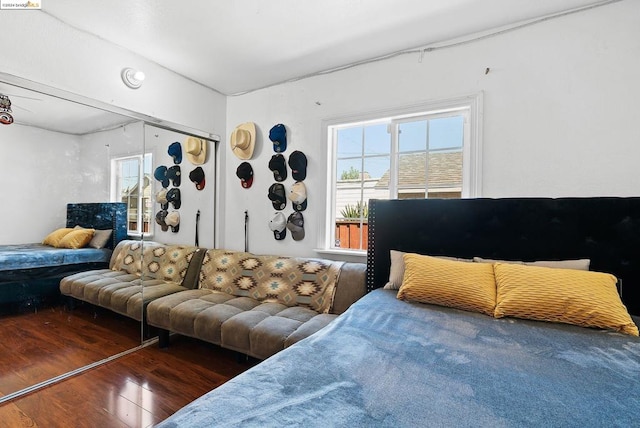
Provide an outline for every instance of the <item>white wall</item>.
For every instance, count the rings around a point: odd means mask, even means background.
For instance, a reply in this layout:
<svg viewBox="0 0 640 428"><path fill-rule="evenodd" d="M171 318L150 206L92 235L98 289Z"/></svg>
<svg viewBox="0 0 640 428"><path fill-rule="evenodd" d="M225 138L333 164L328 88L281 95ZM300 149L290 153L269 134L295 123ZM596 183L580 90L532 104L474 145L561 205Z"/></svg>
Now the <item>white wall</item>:
<svg viewBox="0 0 640 428"><path fill-rule="evenodd" d="M639 196L640 192L637 163L640 158L640 129L637 125L638 115L640 55L640 28L637 24L640 2L626 1L542 23L457 47L429 52L420 63L418 54L403 56L297 82L285 84L229 99L227 111L227 133L221 149L224 192L221 210L222 247L234 249L243 248L243 210L248 209L250 216L250 250L254 252L314 256L325 215L326 173L327 169L326 142L321 140L321 120L482 92L484 96L482 197L534 196ZM274 180L267 163L273 153L268 137L269 128L277 123L286 124L289 134L288 156L294 150L304 150L309 160L309 170L305 182L309 196L308 209L304 212L306 235L304 241L275 241L266 223L273 210L266 191ZM240 161L228 150L229 135L235 126L246 121L255 121L260 133L252 162L256 179L251 189L242 190L234 172ZM285 184L287 188L294 182L290 177Z"/></svg>
<svg viewBox="0 0 640 428"><path fill-rule="evenodd" d="M79 137L14 124L10 126L0 126L0 148L1 156L0 181L2 185L2 191L0 215L0 245L41 242L46 235L57 228L64 227L66 222L66 204L78 200L87 179L79 172L80 158L80 146Z"/></svg>

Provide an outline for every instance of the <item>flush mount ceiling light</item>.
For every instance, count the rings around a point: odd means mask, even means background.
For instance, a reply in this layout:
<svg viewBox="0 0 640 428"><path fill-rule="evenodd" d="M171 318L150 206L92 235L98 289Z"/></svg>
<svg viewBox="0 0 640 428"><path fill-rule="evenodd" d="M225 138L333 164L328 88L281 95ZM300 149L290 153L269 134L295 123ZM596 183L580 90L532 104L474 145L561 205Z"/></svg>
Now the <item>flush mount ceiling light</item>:
<svg viewBox="0 0 640 428"><path fill-rule="evenodd" d="M122 79L126 86L133 89L138 89L142 84L145 78L145 74L141 71L130 68L124 68L121 73Z"/></svg>

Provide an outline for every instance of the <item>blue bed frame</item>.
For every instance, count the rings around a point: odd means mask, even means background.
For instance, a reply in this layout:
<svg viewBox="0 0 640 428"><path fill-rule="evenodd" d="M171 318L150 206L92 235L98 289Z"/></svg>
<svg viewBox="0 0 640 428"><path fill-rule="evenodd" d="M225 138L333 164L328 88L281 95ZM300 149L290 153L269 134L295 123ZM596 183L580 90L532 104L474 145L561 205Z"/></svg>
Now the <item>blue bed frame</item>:
<svg viewBox="0 0 640 428"><path fill-rule="evenodd" d="M74 227L78 225L84 227L104 230L109 229L113 230L111 238L104 250L95 250L104 253L99 257L92 257L91 261L82 261L67 257L68 262L52 264L43 253L37 254L25 261L25 266L0 266L0 314L9 312L22 311L27 311L42 305L58 302L60 298L59 283L62 278L71 274L88 270L104 268L108 266L111 252L120 241L127 238L127 208L125 203L71 203L67 205L66 227ZM42 266L37 266L32 262L36 259L42 260Z"/></svg>

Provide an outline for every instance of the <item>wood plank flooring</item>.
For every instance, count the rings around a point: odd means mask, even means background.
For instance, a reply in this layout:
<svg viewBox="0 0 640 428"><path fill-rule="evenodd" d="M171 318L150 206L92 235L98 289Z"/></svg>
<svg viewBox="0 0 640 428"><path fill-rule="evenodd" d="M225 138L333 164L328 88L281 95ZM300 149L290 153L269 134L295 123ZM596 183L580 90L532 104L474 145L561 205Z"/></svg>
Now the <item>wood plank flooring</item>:
<svg viewBox="0 0 640 428"><path fill-rule="evenodd" d="M173 335L170 348L160 349L154 344L63 381L0 406L0 427L147 427L158 423L191 401L249 368L253 363L238 363L235 353L197 340Z"/></svg>

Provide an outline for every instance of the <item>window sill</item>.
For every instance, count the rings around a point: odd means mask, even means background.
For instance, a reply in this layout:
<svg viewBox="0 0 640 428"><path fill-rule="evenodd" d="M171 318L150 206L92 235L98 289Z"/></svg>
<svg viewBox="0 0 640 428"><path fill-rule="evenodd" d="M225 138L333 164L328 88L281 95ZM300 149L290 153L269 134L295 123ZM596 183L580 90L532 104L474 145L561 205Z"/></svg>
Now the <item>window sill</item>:
<svg viewBox="0 0 640 428"><path fill-rule="evenodd" d="M315 252L324 256L334 256L343 257L347 256L348 257L357 259L362 262L366 262L366 258L367 254L366 250L354 250L338 249L332 248L334 249L314 249Z"/></svg>

